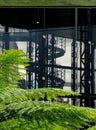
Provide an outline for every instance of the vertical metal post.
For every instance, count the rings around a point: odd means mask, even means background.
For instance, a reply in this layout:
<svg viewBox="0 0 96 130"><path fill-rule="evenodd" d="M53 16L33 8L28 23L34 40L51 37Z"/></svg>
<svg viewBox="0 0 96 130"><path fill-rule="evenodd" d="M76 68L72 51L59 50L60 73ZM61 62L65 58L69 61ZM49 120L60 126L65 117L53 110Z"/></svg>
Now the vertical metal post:
<svg viewBox="0 0 96 130"><path fill-rule="evenodd" d="M92 95L95 94L95 64L94 66L95 58L95 46L93 42L93 38L92 37L91 50L91 91ZM95 103L93 99L91 97L91 107L95 107ZM91 36L91 38L93 33L92 32L93 32L92 29L91 27Z"/></svg>
<svg viewBox="0 0 96 130"><path fill-rule="evenodd" d="M45 53L46 55L46 39L45 30L42 35L43 35L42 40L42 87L45 87L45 77L46 79L45 74L45 68L46 58ZM46 85L46 87L47 87L47 86Z"/></svg>
<svg viewBox="0 0 96 130"><path fill-rule="evenodd" d="M30 65L31 66L31 57L32 51L31 53L32 49L31 36L31 32L29 30L29 53ZM28 88L31 89L32 88L31 81L31 68L30 70L31 67L29 67L28 72Z"/></svg>
<svg viewBox="0 0 96 130"><path fill-rule="evenodd" d="M44 79L45 81L44 77L45 79L44 74L44 40L43 42L44 39L43 38L44 36L42 31L38 32L37 33L37 38L36 42L38 43L38 47L39 55L37 56L38 58L38 63L37 61L38 65L38 88L41 88L45 86L43 86L44 84Z"/></svg>
<svg viewBox="0 0 96 130"><path fill-rule="evenodd" d="M52 61L51 65L52 63L51 74L52 78L51 79L51 84L52 86L51 87L55 86L54 85L54 35L52 33L52 43L51 41L52 47L52 51L51 49L52 53L51 51L52 57L51 56L52 60L50 61Z"/></svg>
<svg viewBox="0 0 96 130"><path fill-rule="evenodd" d="M76 81L77 77L76 73L76 69L77 65L76 64L77 60L76 62L77 51L76 53L77 49L76 51L77 46L77 42L76 44L77 38L77 32L78 18L78 10L79 9L75 8L75 26L73 40L71 48L72 46L72 68L73 66L72 75L72 84L71 88L72 86L72 91L76 91L77 87L76 84L77 86ZM76 101L77 100L73 100L73 104L75 105Z"/></svg>
<svg viewBox="0 0 96 130"><path fill-rule="evenodd" d="M45 57L46 51L46 38L45 25L45 15L46 17L45 11L45 7L43 10L43 24L42 37L42 53L41 51L42 55L42 87L45 87L45 82L46 78L45 73L46 70L45 70L46 56ZM47 87L47 86L46 85L46 87Z"/></svg>
<svg viewBox="0 0 96 130"><path fill-rule="evenodd" d="M84 45L85 43L84 47L85 45L85 95L86 93L85 102L85 106L89 107L91 105L90 102L91 104L90 99L90 94L91 90L90 92L91 88L91 65L90 67L91 61L91 51L90 53L91 45L91 38L90 33L91 35L90 30L91 32L90 27L90 23L91 25L90 20L90 9L87 9L87 21L86 22L87 26L87 30L86 31L88 32L85 32L85 40Z"/></svg>
<svg viewBox="0 0 96 130"><path fill-rule="evenodd" d="M80 100L80 105L83 105L87 107L94 107L94 102L92 98L91 97L91 96L94 92L94 49L92 41L92 35L91 20L91 9L86 9L85 12L86 18L84 21L84 16L82 16L82 20L80 32L80 43L83 43L83 47L81 44L80 49L81 47L80 52L80 67L82 70L83 67L84 71L81 70L80 72L80 87L81 93L86 97L82 97L81 102Z"/></svg>
<svg viewBox="0 0 96 130"><path fill-rule="evenodd" d="M9 32L9 27L5 26L5 41L4 45L5 43L4 47L5 49L9 49L9 37L8 30Z"/></svg>

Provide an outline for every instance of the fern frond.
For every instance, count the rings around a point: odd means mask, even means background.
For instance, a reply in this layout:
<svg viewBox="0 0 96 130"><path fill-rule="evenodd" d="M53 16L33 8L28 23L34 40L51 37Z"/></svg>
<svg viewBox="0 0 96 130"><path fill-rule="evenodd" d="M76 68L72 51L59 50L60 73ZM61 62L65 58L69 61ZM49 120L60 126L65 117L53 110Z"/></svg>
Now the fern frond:
<svg viewBox="0 0 96 130"><path fill-rule="evenodd" d="M15 102L19 102L28 100L37 101L39 100L52 101L52 100L57 101L58 97L67 96L73 95L73 96L77 95L75 96L79 95L78 93L65 91L63 89L49 88L44 88L34 89L28 90L28 89L26 90L18 88L10 87L12 88L7 87L5 88L4 89L0 91L0 103L3 104L1 103L9 104Z"/></svg>
<svg viewBox="0 0 96 130"><path fill-rule="evenodd" d="M42 125L47 128L50 126L53 128L51 129L49 130L53 130L56 126L58 129L58 127L62 130L61 128L75 129L76 128L83 128L85 126L89 126L91 122L96 122L96 110L94 109L74 106L66 104L64 104L53 102L47 101L49 102L39 101L34 101L36 102L30 101L24 101L26 102L14 103L4 106L3 105L0 109L0 118L2 119L0 124L5 121L9 119L15 118L13 119L23 118L31 122L36 121L34 122L38 125L38 129L43 127L42 126Z"/></svg>

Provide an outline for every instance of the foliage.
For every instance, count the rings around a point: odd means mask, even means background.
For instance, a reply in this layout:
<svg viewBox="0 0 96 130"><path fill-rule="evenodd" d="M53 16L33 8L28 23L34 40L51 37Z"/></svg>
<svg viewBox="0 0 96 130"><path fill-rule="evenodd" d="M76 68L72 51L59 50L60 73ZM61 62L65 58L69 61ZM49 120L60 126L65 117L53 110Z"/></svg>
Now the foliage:
<svg viewBox="0 0 96 130"><path fill-rule="evenodd" d="M79 5L84 6L90 6L94 5L92 6L96 5L96 1L94 0L77 0L79 1L75 0L14 0L14 3L13 0L0 0L0 6L67 6L76 5L81 6Z"/></svg>
<svg viewBox="0 0 96 130"><path fill-rule="evenodd" d="M88 125L92 122L96 122L96 110L94 109L92 109L80 107L70 105L47 101L48 102L40 101L32 101L28 100L30 101L26 101L18 103L13 103L5 106L1 106L0 109L0 128L2 128L4 130L8 127L9 130L16 129L18 129L23 130L24 128L30 130L61 130L65 128L67 129L65 130L73 130L76 128L82 128L85 126L90 126Z"/></svg>
<svg viewBox="0 0 96 130"><path fill-rule="evenodd" d="M73 130L77 128L91 127L91 123L92 124L96 123L96 109L80 107L62 103L58 102L58 97L69 96L76 96L80 95L78 93L65 91L61 89L51 88L31 89L30 91L29 89L25 90L19 88L13 87L13 88L8 86L16 84L18 79L22 77L23 75L19 73L19 71L17 70L23 69L19 66L22 65L27 66L29 60L28 60L23 52L19 50L4 50L3 54L0 54L0 84L2 88L0 90L0 130L51 130ZM12 81L14 80L15 82Z"/></svg>
<svg viewBox="0 0 96 130"><path fill-rule="evenodd" d="M96 126L94 126L89 128L87 129L89 130L96 130Z"/></svg>
<svg viewBox="0 0 96 130"><path fill-rule="evenodd" d="M80 107L57 102L57 97L60 96L78 95L78 93L71 92L65 91L61 89L51 88L45 88L37 89L25 90L17 88L5 88L1 90L0 91L0 129L5 130L25 130L23 129L30 130L73 130L76 128L82 128L85 126L90 126L90 124L96 122L96 111L95 109ZM52 102L53 97L55 100ZM41 99L42 97L42 101L40 101ZM34 102L33 100L34 97ZM45 98L46 95L46 99Z"/></svg>
<svg viewBox="0 0 96 130"><path fill-rule="evenodd" d="M15 88L9 88L7 87L0 91L0 104L8 104L16 102L20 102L29 100L36 101L44 100L49 101L57 101L58 97L67 96L72 96L70 95L74 96L78 96L79 94L75 92L65 91L61 89L51 88L44 88L34 89L28 90L27 88L27 90Z"/></svg>
<svg viewBox="0 0 96 130"><path fill-rule="evenodd" d="M19 79L23 78L24 74L19 72L18 70L22 69L23 68L19 65L22 65L26 67L28 64L28 59L27 59L25 54L24 54L22 50L4 50L3 53L0 54L0 88L10 86L10 85L12 86L17 84Z"/></svg>

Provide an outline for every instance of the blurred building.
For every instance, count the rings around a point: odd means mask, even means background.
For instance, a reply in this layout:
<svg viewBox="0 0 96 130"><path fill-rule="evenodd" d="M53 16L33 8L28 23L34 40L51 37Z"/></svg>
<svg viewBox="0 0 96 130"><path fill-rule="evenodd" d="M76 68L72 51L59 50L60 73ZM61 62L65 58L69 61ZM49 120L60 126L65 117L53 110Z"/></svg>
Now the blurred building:
<svg viewBox="0 0 96 130"><path fill-rule="evenodd" d="M0 30L0 52L3 48L10 49L22 49L27 55L30 59L30 65L27 69L25 79L27 88L31 89L32 88L53 87L57 88L61 88L78 92L82 95L79 99L73 99L73 104L78 104L82 106L88 106L95 107L96 93L96 79L95 81L96 73L96 67L95 63L96 59L96 18L95 20L96 14L96 8L0 8L0 25L1 23Z"/></svg>

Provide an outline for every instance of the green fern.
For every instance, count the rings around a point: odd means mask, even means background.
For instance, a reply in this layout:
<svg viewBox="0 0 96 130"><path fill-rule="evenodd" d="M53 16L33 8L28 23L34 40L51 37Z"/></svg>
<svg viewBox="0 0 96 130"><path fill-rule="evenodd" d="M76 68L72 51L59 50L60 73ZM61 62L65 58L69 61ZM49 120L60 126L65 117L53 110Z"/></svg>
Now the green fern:
<svg viewBox="0 0 96 130"><path fill-rule="evenodd" d="M15 102L19 102L29 100L36 101L40 100L53 101L51 100L57 101L58 97L66 96L70 96L70 95L74 96L78 96L79 95L78 93L65 91L61 89L51 88L44 88L38 89L26 90L18 88L13 88L15 87L11 88L7 87L0 91L0 104L9 104Z"/></svg>
<svg viewBox="0 0 96 130"><path fill-rule="evenodd" d="M25 90L17 88L5 88L1 90L0 91L0 128L2 128L4 130L23 130L24 128L30 130L73 130L76 128L82 128L85 126L89 126L92 121L92 123L96 122L96 110L94 109L81 107L64 104L57 102L58 95L59 96L67 96L71 95L76 96L80 94L72 92L65 91L61 89L49 88L35 89L29 90ZM54 99L54 102L52 102L52 99ZM9 127L8 129L6 128ZM45 101L46 99L46 103Z"/></svg>
<svg viewBox="0 0 96 130"><path fill-rule="evenodd" d="M96 130L96 126L93 126L87 129L88 130Z"/></svg>
<svg viewBox="0 0 96 130"><path fill-rule="evenodd" d="M3 105L0 109L0 119L1 117L0 129L2 126L3 128L4 122L6 126L6 121L10 119L11 120L14 118L16 120L20 119L18 118L22 118L22 119L30 122L32 126L31 126L32 128L35 121L36 128L41 129L42 129L42 127L46 129L53 130L57 129L57 128L61 130L64 128L68 129L66 130L78 128L82 128L85 126L89 126L91 122L96 122L96 111L95 109L80 107L70 105L66 104L64 104L53 102L47 101L49 102L39 101L24 101L26 102L14 103L4 106ZM28 125L27 127L29 128ZM20 130L22 130L21 128Z"/></svg>
<svg viewBox="0 0 96 130"><path fill-rule="evenodd" d="M23 52L22 50L3 50L3 52L4 53L0 54L0 89L3 88L10 86L14 87L12 86L15 85L15 86L18 85L18 81L20 78L24 78L24 74L19 72L20 71L17 71L21 69L20 65L23 65L24 67L28 66L28 62L29 60Z"/></svg>

